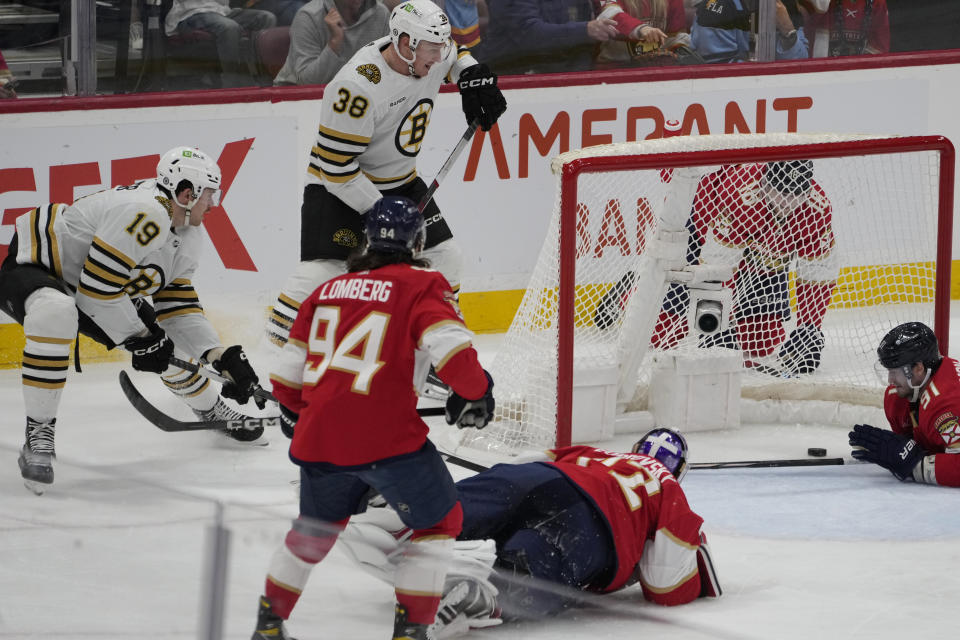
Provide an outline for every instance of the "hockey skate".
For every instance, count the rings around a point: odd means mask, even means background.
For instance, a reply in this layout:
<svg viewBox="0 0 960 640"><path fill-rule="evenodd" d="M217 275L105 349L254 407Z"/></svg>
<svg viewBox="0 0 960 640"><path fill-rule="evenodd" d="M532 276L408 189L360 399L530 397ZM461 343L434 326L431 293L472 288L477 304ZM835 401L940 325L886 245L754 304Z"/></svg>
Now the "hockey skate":
<svg viewBox="0 0 960 640"><path fill-rule="evenodd" d="M495 591L489 583L484 584L470 576L455 575L447 578L443 596L439 605L434 624L430 625L431 638L435 640L444 640L460 636L472 628L482 628L501 624L500 612L497 607Z"/></svg>
<svg viewBox="0 0 960 640"><path fill-rule="evenodd" d="M56 458L54 443L56 419L52 419L48 422L40 422L28 417L25 432L25 442L19 455L18 462L26 488L38 495L42 495L47 485L53 484L54 478L52 460Z"/></svg>
<svg viewBox="0 0 960 640"><path fill-rule="evenodd" d="M395 607L395 622L393 636L393 640L436 640L429 625L424 624L410 623L407 622L407 612L405 608L398 604Z"/></svg>
<svg viewBox="0 0 960 640"><path fill-rule="evenodd" d="M446 401L450 393L450 387L440 379L432 365L431 365L424 385L421 394L425 397L433 400Z"/></svg>
<svg viewBox="0 0 960 640"><path fill-rule="evenodd" d="M273 611L272 606L268 598L261 596L259 600L258 620L256 629L252 636L251 640L297 640L288 634L285 628L283 619Z"/></svg>
<svg viewBox="0 0 960 640"><path fill-rule="evenodd" d="M200 420L205 422L220 421L242 421L248 417L230 407L218 396L215 405L209 410L200 410L194 409L194 412ZM264 428L260 426L253 428L243 427L242 422L238 422L236 427L227 428L223 431L228 437L241 442L254 442L263 434Z"/></svg>

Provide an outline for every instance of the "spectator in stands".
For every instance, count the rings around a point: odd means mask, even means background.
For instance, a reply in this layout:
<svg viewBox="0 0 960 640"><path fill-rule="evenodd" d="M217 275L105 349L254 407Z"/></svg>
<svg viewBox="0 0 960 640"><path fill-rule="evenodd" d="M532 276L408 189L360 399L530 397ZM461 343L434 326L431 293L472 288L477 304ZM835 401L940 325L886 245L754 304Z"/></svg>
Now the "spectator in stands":
<svg viewBox="0 0 960 640"><path fill-rule="evenodd" d="M945 0L886 0L889 16L890 42L890 52L955 49L960 48L960 31L956 28L960 21L960 2Z"/></svg>
<svg viewBox="0 0 960 640"><path fill-rule="evenodd" d="M812 16L808 32L811 37L811 57L832 57L868 54L887 53L890 49L890 38L889 19L886 0L807 0L817 15Z"/></svg>
<svg viewBox="0 0 960 640"><path fill-rule="evenodd" d="M592 0L555 0L550 2L537 0L487 0L490 19L485 38L476 49L478 58L487 60L491 69L500 75L588 70L592 68L596 45L619 37L616 20L595 15Z"/></svg>
<svg viewBox="0 0 960 640"><path fill-rule="evenodd" d="M479 4L484 0L431 0L445 12L449 19L451 27L451 37L458 46L475 47L480 41ZM389 12L404 0L382 0Z"/></svg>
<svg viewBox="0 0 960 640"><path fill-rule="evenodd" d="M237 87L251 84L251 78L243 72L246 57L241 50L241 37L244 32L253 32L271 27L276 24L276 17L270 12L256 9L230 8L227 0L174 0L165 20L165 33L170 37L178 32L185 33L197 30L210 32L214 36L221 67L221 83L223 87Z"/></svg>
<svg viewBox="0 0 960 640"><path fill-rule="evenodd" d="M3 57L2 52L0 52L0 99L17 97L14 87L15 83L13 76L8 67Z"/></svg>
<svg viewBox="0 0 960 640"><path fill-rule="evenodd" d="M758 12L758 0L706 0L697 6L694 22L691 27L691 37L695 50L708 62L714 63L747 61L751 56L751 16ZM796 0L776 0L776 59L797 59L809 57L808 44Z"/></svg>
<svg viewBox="0 0 960 640"><path fill-rule="evenodd" d="M294 18L299 9L305 5L308 0L231 0L230 5L237 8L254 9L268 11L276 17L276 26L286 26L291 25Z"/></svg>
<svg viewBox="0 0 960 640"><path fill-rule="evenodd" d="M311 0L296 13L290 32L291 42L286 62L275 78L274 83L280 85L326 84L353 55L366 44L389 33L390 9L376 0Z"/></svg>
<svg viewBox="0 0 960 640"><path fill-rule="evenodd" d="M599 11L599 16L616 20L619 37L601 44L596 66L659 65L703 63L703 59L692 49L683 0L593 0Z"/></svg>

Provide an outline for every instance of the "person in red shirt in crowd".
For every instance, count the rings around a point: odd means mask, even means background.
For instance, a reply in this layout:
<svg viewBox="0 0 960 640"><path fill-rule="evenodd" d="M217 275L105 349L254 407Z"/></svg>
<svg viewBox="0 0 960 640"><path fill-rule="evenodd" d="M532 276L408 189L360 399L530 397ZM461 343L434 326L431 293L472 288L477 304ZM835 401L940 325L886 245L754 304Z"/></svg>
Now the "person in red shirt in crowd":
<svg viewBox="0 0 960 640"><path fill-rule="evenodd" d="M539 619L558 614L583 599L582 591L604 595L639 582L645 600L669 606L688 603L699 597L718 597L722 594L702 527L703 519L691 510L680 484L687 467L688 444L680 432L658 427L639 440L628 454L584 446L556 448L514 464L499 464L456 483L465 518L433 632L437 638L510 620ZM388 580L390 561L404 537L402 525L388 509L372 509L348 528L346 551L374 574ZM484 544L495 547L494 555Z"/></svg>
<svg viewBox="0 0 960 640"><path fill-rule="evenodd" d="M888 10L886 0L805 0L804 4L811 12L806 29L810 43L810 57L832 57L854 55L886 53L890 52L890 31Z"/></svg>
<svg viewBox="0 0 960 640"><path fill-rule="evenodd" d="M395 577L396 613L393 639L426 640L427 628L434 620L454 539L461 532L462 514L454 483L439 453L427 437L429 429L417 413L417 389L423 387L430 364L453 391L446 403L447 421L460 427L485 427L493 412L492 379L481 366L447 280L418 256L425 240L424 219L413 201L400 195L380 198L364 216L366 247L348 259L348 273L321 284L302 304L271 381L292 438L289 456L300 468L300 514L271 562L253 639L286 640L284 626L314 566L325 557L352 515L364 511L370 489L380 492L414 534Z"/></svg>
<svg viewBox="0 0 960 640"><path fill-rule="evenodd" d="M936 335L929 327L919 322L909 322L898 326L886 334L878 348L878 371L885 375L888 385L884 395L884 410L891 430L880 429L866 424L857 424L849 434L849 443L853 448L852 455L856 459L877 464L890 471L900 480L948 486L960 486L960 391L960 363L953 358L941 356Z"/></svg>
<svg viewBox="0 0 960 640"><path fill-rule="evenodd" d="M687 227L690 231L688 262L731 267L735 276L726 285L733 290L732 328L707 337L701 347L719 346L743 350L747 366L757 366L755 360L777 353L777 366L785 377L812 374L819 366L825 340L821 325L834 291L839 270L833 250L835 241L832 225L832 205L813 175L813 163L809 160L789 160L764 164L728 165L700 179ZM667 291L651 342L655 348L670 349L688 334L689 293L684 285L675 284ZM789 272L795 260L797 308L796 323L787 333L791 319Z"/></svg>
<svg viewBox="0 0 960 640"><path fill-rule="evenodd" d="M8 67L2 54L0 51L0 99L7 98L16 98L15 83L14 78Z"/></svg>
<svg viewBox="0 0 960 640"><path fill-rule="evenodd" d="M597 68L608 64L617 66L647 64L662 65L682 63L695 64L706 62L693 49L688 31L683 0L593 0L599 18L612 18L621 37L600 43L596 60Z"/></svg>

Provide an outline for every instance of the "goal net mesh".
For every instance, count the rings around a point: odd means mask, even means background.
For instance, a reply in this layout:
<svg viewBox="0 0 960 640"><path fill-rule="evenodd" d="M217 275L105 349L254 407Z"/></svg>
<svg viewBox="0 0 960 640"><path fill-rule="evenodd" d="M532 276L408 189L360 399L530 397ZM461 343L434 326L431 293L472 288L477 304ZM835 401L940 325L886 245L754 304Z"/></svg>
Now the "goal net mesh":
<svg viewBox="0 0 960 640"><path fill-rule="evenodd" d="M574 380L614 368L619 380L618 411L645 410L652 358L664 351L695 353L706 345L739 349L743 355L742 396L754 398L825 399L876 404L883 388L874 370L876 345L887 330L902 322L916 320L935 325L940 155L936 150L897 150L897 140L865 136L786 134L675 137L589 148L563 154L553 161L558 184L551 221L522 302L490 370L496 382L497 413L488 428L471 435L464 444L503 453L554 446L557 440L558 375L561 281L572 277L572 342L565 348L573 363ZM714 287L731 292L729 328L707 335L691 324L693 290L663 273L678 266L663 261L660 239L684 239L683 263L731 267L733 277ZM561 208L575 197L575 226L561 229ZM889 150L864 152L856 141L888 140ZM715 152L700 167L670 169L707 157L703 151ZM570 394L571 380L560 379L560 394ZM573 255L561 256L564 238Z"/></svg>

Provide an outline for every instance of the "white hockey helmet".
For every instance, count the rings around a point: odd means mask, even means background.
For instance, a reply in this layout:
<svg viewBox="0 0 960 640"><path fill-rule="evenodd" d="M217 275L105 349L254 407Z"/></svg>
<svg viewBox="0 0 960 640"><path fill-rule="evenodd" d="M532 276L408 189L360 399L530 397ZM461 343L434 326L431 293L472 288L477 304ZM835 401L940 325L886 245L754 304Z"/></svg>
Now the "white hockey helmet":
<svg viewBox="0 0 960 640"><path fill-rule="evenodd" d="M430 0L408 0L394 7L389 20L390 36L397 53L409 66L412 74L412 66L416 56L416 49L421 40L450 46L451 30L449 19L442 9ZM413 58L407 59L400 52L399 41L402 34L407 34L409 38L409 45L413 53Z"/></svg>
<svg viewBox="0 0 960 640"><path fill-rule="evenodd" d="M187 181L192 189L193 195L190 201L184 206L187 210L191 209L202 194L204 188L211 188L214 192L212 198L213 206L217 206L219 202L221 182L221 172L219 166L205 153L197 148L183 147L176 147L163 154L157 166L157 175L158 185L163 187L175 195L176 190L182 181Z"/></svg>

